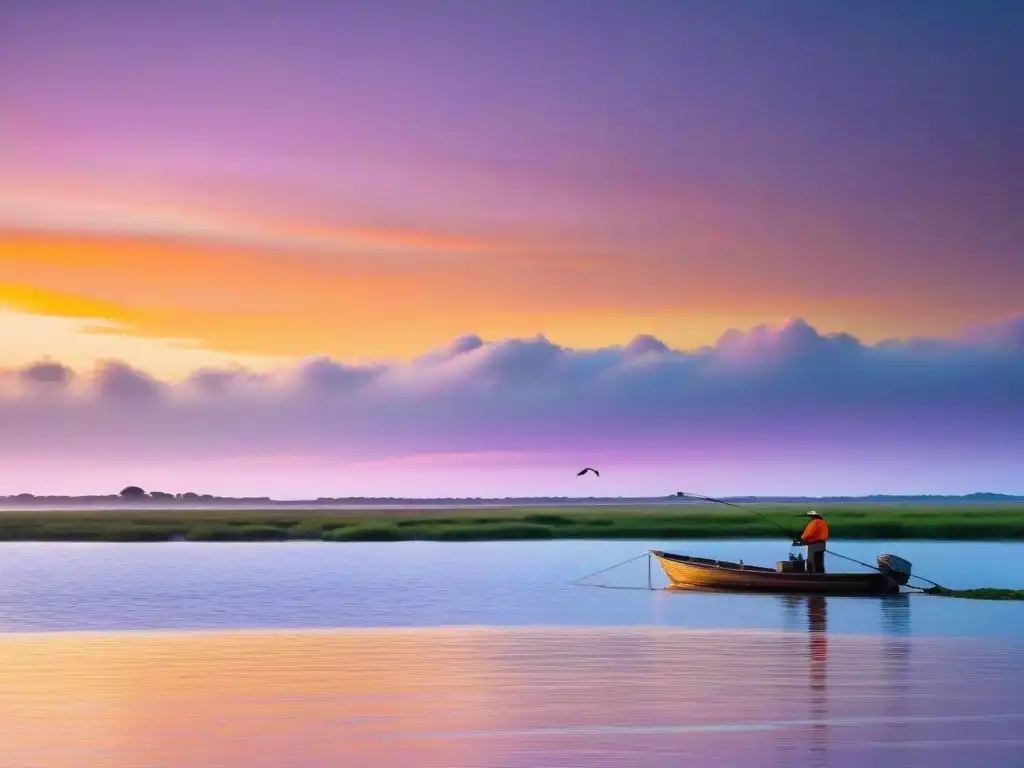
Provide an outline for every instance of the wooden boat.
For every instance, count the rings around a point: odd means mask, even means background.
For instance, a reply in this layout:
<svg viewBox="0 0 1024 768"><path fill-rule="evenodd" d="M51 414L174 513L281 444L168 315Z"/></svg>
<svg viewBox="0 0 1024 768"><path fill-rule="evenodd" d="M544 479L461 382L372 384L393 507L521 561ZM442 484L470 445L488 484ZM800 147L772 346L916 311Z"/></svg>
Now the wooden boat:
<svg viewBox="0 0 1024 768"><path fill-rule="evenodd" d="M870 573L833 573L817 574L782 572L775 569L738 563L708 559L651 550L650 554L656 558L674 588L746 592L760 592L860 596L895 594L899 592L901 577L882 572Z"/></svg>

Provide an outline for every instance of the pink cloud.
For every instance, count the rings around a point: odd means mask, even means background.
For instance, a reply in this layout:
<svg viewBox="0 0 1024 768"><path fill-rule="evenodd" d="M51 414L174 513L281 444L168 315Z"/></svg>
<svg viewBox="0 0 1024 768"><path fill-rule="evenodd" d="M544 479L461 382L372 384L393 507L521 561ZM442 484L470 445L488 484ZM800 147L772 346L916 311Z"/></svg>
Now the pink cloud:
<svg viewBox="0 0 1024 768"><path fill-rule="evenodd" d="M6 439L0 450L7 462L49 462L56 467L83 460L154 467L185 462L225 471L224 462L250 466L254 486L268 473L302 475L299 468L329 474L332 465L352 475L399 477L408 473L491 473L541 467L554 461L567 468L601 458L622 467L690 462L858 462L866 457L919 464L958 457L968 465L1024 455L1024 357L1020 344L1024 317L951 339L906 340L866 346L850 335L822 335L802 321L726 333L715 346L695 351L672 350L652 337L639 337L624 347L572 350L540 337L489 342L470 335L409 362L356 366L324 358L310 359L292 369L257 375L239 368L199 371L180 381L160 381L119 361L76 374L54 361L0 373L0 426Z"/></svg>

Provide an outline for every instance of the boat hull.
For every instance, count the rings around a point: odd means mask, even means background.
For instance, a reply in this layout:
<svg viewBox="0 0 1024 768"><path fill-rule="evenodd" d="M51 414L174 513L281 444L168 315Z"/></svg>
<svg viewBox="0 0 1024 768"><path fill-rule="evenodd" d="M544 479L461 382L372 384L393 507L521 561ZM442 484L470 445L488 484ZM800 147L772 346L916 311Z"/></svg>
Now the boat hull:
<svg viewBox="0 0 1024 768"><path fill-rule="evenodd" d="M843 596L864 596L897 594L900 586L891 578L881 573L827 573L823 574L785 573L768 568L680 555L652 550L650 554L655 557L674 588L720 591L834 595Z"/></svg>

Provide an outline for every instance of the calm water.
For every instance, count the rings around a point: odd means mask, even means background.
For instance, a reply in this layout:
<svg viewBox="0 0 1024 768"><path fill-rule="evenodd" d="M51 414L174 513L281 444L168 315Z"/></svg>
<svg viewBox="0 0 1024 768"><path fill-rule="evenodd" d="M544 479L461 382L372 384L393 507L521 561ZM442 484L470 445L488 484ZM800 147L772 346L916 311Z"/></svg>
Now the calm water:
<svg viewBox="0 0 1024 768"><path fill-rule="evenodd" d="M774 543L547 542L466 544L0 544L0 768L128 768L394 766L494 768L588 768L706 764L721 766L1010 766L1024 762L1024 604L949 600L920 596L885 599L736 596L567 586L572 579L644 551L648 546L769 563L787 551ZM903 543L886 548L913 561L916 570L950 586L1024 585L1024 546ZM646 586L647 564L642 560L593 580L615 586ZM840 551L870 562L878 546L844 543Z"/></svg>
<svg viewBox="0 0 1024 768"><path fill-rule="evenodd" d="M790 603L777 597L672 593L568 586L573 579L646 551L650 547L771 564L789 551L775 542L551 542L329 544L325 543L213 544L0 544L0 631L130 630L479 625L522 626L551 625L790 629L804 626ZM939 599L920 595L891 601L863 598L830 600L828 631L843 633L912 632L917 635L999 636L1024 640L1024 604ZM915 570L949 586L1024 586L1024 546L1016 544L903 543L888 549L913 561ZM645 558L592 580L615 586L646 586L647 566ZM839 551L870 563L878 553L878 544L844 543ZM844 563L831 558L827 566L836 571ZM655 585L665 582L655 566Z"/></svg>

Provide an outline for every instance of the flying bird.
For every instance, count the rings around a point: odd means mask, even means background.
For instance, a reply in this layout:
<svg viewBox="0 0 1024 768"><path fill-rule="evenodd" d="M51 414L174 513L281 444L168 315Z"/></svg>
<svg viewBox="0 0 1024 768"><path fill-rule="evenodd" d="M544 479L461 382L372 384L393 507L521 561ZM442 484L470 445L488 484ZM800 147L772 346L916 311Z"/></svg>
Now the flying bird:
<svg viewBox="0 0 1024 768"><path fill-rule="evenodd" d="M592 472L599 477L600 475L599 471L593 468L589 467L585 467L585 468L578 472L576 476L582 476L588 472Z"/></svg>

